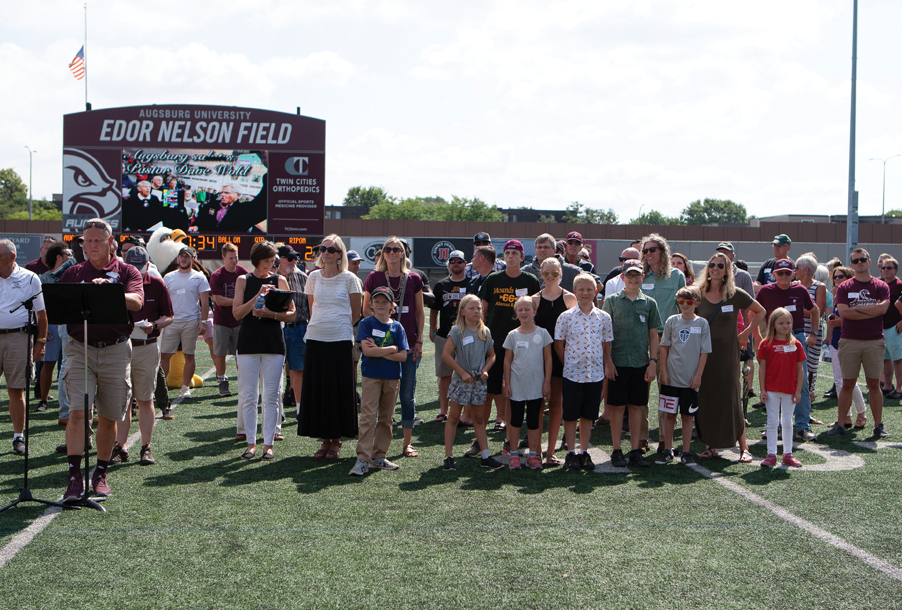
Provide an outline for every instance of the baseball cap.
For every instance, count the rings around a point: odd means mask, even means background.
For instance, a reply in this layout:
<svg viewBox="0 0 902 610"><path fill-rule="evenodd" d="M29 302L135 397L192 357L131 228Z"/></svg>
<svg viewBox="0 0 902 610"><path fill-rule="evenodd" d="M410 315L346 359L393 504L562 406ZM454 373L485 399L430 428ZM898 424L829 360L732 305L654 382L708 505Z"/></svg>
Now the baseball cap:
<svg viewBox="0 0 902 610"><path fill-rule="evenodd" d="M510 249L516 250L523 254L524 250L523 244L519 240L513 239L509 239L505 244L503 250L506 251Z"/></svg>
<svg viewBox="0 0 902 610"><path fill-rule="evenodd" d="M146 247L145 240L141 236L133 235L127 235L122 241L122 243L129 243L135 246Z"/></svg>
<svg viewBox="0 0 902 610"><path fill-rule="evenodd" d="M358 260L362 260L362 258L359 254L359 253L354 250L351 250L347 252L347 258L349 262L353 262Z"/></svg>
<svg viewBox="0 0 902 610"><path fill-rule="evenodd" d="M562 255L566 253L566 249L565 244L563 241L558 241L556 244L555 248L556 252L557 253Z"/></svg>
<svg viewBox="0 0 902 610"><path fill-rule="evenodd" d="M148 254L145 248L141 246L135 246L127 251L124 258L125 262L130 265L136 267L139 272L143 274L146 270L149 262Z"/></svg>
<svg viewBox="0 0 902 610"><path fill-rule="evenodd" d="M182 253L187 252L193 259L195 256L195 251L192 247L188 246L183 246L179 251L179 255Z"/></svg>
<svg viewBox="0 0 902 610"><path fill-rule="evenodd" d="M624 262L622 266L622 274L626 274L632 272L642 273L644 272L642 264L639 260L631 259Z"/></svg>
<svg viewBox="0 0 902 610"><path fill-rule="evenodd" d="M574 231L567 234L567 241L573 240L577 240L581 243L583 242L583 238L579 232Z"/></svg>
<svg viewBox="0 0 902 610"><path fill-rule="evenodd" d="M488 233L484 232L480 232L475 235L474 236L473 241L476 242L487 241L491 241L491 237Z"/></svg>
<svg viewBox="0 0 902 610"><path fill-rule="evenodd" d="M716 250L720 250L722 249L727 250L730 252L735 252L734 247L731 242L720 242L716 248Z"/></svg>
<svg viewBox="0 0 902 610"><path fill-rule="evenodd" d="M283 245L278 247L278 256L290 260L297 260L299 257L299 253L294 250L294 249L287 245Z"/></svg>
<svg viewBox="0 0 902 610"><path fill-rule="evenodd" d="M791 245L792 243L791 239L785 234L782 234L775 236L773 241L773 245L778 245L782 246Z"/></svg>
<svg viewBox="0 0 902 610"><path fill-rule="evenodd" d="M391 290L385 286L381 286L374 289L371 294L371 298L373 299L377 296L382 296L386 298L389 302L393 302L393 296Z"/></svg>
<svg viewBox="0 0 902 610"><path fill-rule="evenodd" d="M449 254L448 262L454 259L459 259L464 262L466 262L466 258L462 251L458 250L454 250Z"/></svg>
<svg viewBox="0 0 902 610"><path fill-rule="evenodd" d="M780 270L784 269L795 270L795 265L791 260L787 259L781 259L776 261L773 268L775 270Z"/></svg>
<svg viewBox="0 0 902 610"><path fill-rule="evenodd" d="M405 250L406 255L409 257L411 253L411 248L409 244L404 238L397 240L401 243Z"/></svg>

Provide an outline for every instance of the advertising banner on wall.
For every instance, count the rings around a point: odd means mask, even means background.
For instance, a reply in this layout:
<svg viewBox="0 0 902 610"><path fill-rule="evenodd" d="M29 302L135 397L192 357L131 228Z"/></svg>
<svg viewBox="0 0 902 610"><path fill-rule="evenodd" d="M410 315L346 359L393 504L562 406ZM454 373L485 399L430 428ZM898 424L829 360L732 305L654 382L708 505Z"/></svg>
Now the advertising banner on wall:
<svg viewBox="0 0 902 610"><path fill-rule="evenodd" d="M115 232L148 233L162 226L198 235L275 235L322 236L324 223L325 121L291 114L251 108L183 105L154 105L106 109L70 114L64 116L63 155L63 233L79 233L87 219L100 216L110 222Z"/></svg>
<svg viewBox="0 0 902 610"><path fill-rule="evenodd" d="M429 238L417 238L413 246L415 258L420 269L437 268L445 268L451 252L457 250L463 251L465 259L469 262L472 258L473 246L473 239L461 238L439 239Z"/></svg>
<svg viewBox="0 0 902 610"><path fill-rule="evenodd" d="M28 263L40 256L40 249L43 243L43 235L27 234L0 234L0 239L9 239L16 247L16 264L23 267Z"/></svg>

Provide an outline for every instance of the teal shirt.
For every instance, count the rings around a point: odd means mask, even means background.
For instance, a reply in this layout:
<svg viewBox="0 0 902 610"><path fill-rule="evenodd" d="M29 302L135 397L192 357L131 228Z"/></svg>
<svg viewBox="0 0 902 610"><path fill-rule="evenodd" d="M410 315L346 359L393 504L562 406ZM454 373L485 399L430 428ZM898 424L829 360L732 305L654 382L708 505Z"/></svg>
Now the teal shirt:
<svg viewBox="0 0 902 610"><path fill-rule="evenodd" d="M654 272L650 272L643 277L641 292L654 299L658 306L661 321L657 329L660 336L663 331L664 323L669 317L680 313L679 307L676 301L676 292L681 288L686 286L685 275L678 269L672 268L669 278L663 279L658 277Z"/></svg>
<svg viewBox="0 0 902 610"><path fill-rule="evenodd" d="M630 300L623 291L606 298L602 309L612 317L614 341L611 345L611 357L615 366L638 368L646 366L649 361L649 331L663 326L656 301L640 291L635 301Z"/></svg>

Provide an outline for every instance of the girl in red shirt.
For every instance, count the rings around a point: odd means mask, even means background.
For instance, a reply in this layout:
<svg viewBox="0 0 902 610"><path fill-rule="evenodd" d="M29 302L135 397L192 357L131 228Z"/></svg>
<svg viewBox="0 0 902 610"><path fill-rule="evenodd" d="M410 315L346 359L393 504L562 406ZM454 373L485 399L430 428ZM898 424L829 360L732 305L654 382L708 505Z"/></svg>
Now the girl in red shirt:
<svg viewBox="0 0 902 610"><path fill-rule="evenodd" d="M778 424L782 424L784 449L782 464L793 467L803 466L792 454L792 438L794 406L800 401L802 385L805 379L805 364L807 359L803 346L793 335L793 316L786 308L777 308L771 313L768 325L767 336L758 349L757 358L760 364L759 377L761 398L765 401L767 414L767 455L761 466L774 467L777 461L776 453L777 445Z"/></svg>

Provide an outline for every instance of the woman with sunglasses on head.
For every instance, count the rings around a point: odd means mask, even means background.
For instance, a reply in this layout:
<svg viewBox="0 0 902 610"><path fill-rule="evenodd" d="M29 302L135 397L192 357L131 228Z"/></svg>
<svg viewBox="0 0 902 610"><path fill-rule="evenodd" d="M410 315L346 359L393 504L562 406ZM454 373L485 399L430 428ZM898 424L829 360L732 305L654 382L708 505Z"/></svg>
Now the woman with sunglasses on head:
<svg viewBox="0 0 902 610"><path fill-rule="evenodd" d="M552 256L542 260L540 275L545 287L538 293L531 296L536 309L535 324L549 332L552 337L560 314L578 305L576 295L560 287L562 267L556 257ZM545 460L545 465L554 466L559 465L563 462L554 455L563 412L563 364L552 348L551 353L552 362L551 389L548 399L549 422L548 427L548 442Z"/></svg>
<svg viewBox="0 0 902 610"><path fill-rule="evenodd" d="M817 257L812 253L806 253L798 258L796 262L796 273L795 278L802 286L806 288L822 315L827 311L827 290L825 284L815 279L815 274L818 268ZM813 396L824 335L824 328L819 324L816 334L816 343L808 348L808 357L806 381L809 385L809 394ZM806 317L804 321L804 328L806 336L811 334L811 319Z"/></svg>
<svg viewBox="0 0 902 610"><path fill-rule="evenodd" d="M360 285L355 275L348 270L347 250L340 237L333 234L323 238L315 264L317 269L309 274L304 290L309 302L310 317L305 338L306 348L300 406L298 412L298 435L324 439L314 457L339 458L342 444L341 437L355 438L358 430L356 397L352 353L354 341L353 324L360 319L361 307Z"/></svg>
<svg viewBox="0 0 902 610"><path fill-rule="evenodd" d="M696 425L700 439L709 447L697 457L704 459L718 457L718 448L733 448L738 441L741 450L739 462L748 463L753 460L746 440L745 424L740 395L741 389L740 348L745 348L752 332L765 310L748 293L734 286L732 262L720 251L711 257L696 283L701 293L701 302L695 313L709 322L712 351L708 358L699 389ZM737 317L744 309L749 309L751 316L744 330L737 334L738 323Z"/></svg>
<svg viewBox="0 0 902 610"><path fill-rule="evenodd" d="M836 387L842 387L842 373L838 351L842 322L837 308L834 303L826 322L829 333L832 371L834 380L833 397L836 398ZM866 406L861 389L856 382L853 392L852 402L857 416L854 426L857 431L865 428L867 420L866 415ZM855 275L851 268L839 265L833 268L832 275L832 293L834 297L838 286ZM851 413L851 408L848 413L843 415L838 421L833 423L832 426L841 425L845 428L852 428Z"/></svg>
<svg viewBox="0 0 902 610"><path fill-rule="evenodd" d="M690 286L694 284L696 280L690 261L684 254L678 253L673 253L671 257L671 267L678 269L684 274L686 282L686 286Z"/></svg>
<svg viewBox="0 0 902 610"><path fill-rule="evenodd" d="M387 286L391 291L395 307L392 318L400 322L405 331L410 348L406 361L402 363L402 374L399 392L402 412L403 444L403 457L418 457L418 453L411 444L413 427L416 414L416 409L414 396L417 369L423 350L423 331L425 320L425 311L423 299L423 281L417 274L411 272L411 266L407 258L404 246L399 237L391 236L384 242L381 258L377 261L375 269L364 282L363 309L365 317L373 314L371 299L372 291L381 286Z"/></svg>

